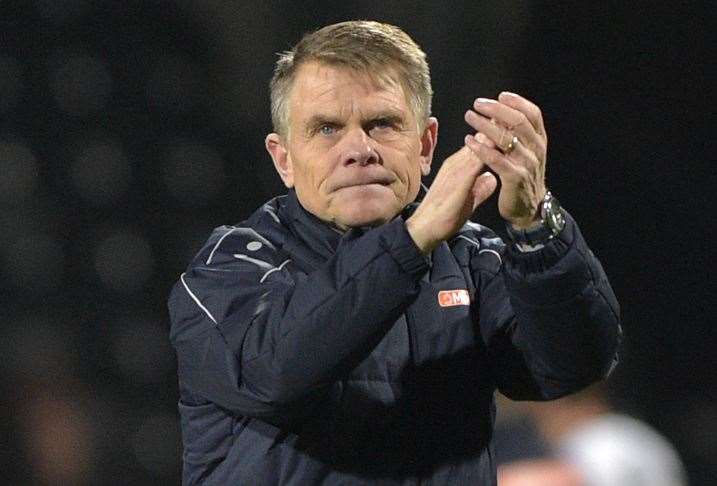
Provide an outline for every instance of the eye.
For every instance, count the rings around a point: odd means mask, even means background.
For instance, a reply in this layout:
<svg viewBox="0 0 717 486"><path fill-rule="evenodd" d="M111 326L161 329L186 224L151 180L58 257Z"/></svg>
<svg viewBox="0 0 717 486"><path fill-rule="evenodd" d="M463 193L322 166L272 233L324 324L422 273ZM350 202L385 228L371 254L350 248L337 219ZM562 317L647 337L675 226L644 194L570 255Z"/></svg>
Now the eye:
<svg viewBox="0 0 717 486"><path fill-rule="evenodd" d="M328 136L333 135L336 131L336 126L331 124L324 124L319 127L318 131L321 135Z"/></svg>
<svg viewBox="0 0 717 486"><path fill-rule="evenodd" d="M369 135L373 138L386 141L391 140L397 136L401 130L401 126L400 121L389 117L383 117L381 118L377 118L371 121L366 128Z"/></svg>
<svg viewBox="0 0 717 486"><path fill-rule="evenodd" d="M394 127L394 123L390 120L387 118L382 118L380 119L374 120L372 128L385 129L389 129Z"/></svg>

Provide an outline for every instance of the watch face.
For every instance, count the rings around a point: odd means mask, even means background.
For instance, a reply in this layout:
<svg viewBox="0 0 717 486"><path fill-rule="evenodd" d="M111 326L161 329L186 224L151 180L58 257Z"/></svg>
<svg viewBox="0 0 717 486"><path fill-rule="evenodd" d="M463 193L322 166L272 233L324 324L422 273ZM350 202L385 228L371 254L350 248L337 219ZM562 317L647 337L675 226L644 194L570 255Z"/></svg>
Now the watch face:
<svg viewBox="0 0 717 486"><path fill-rule="evenodd" d="M548 191L542 207L542 218L555 236L565 227L565 220L561 211L561 207L557 199Z"/></svg>
<svg viewBox="0 0 717 486"><path fill-rule="evenodd" d="M551 226L555 232L555 230L559 231L563 228L564 223L561 212L558 212L551 215Z"/></svg>
<svg viewBox="0 0 717 486"><path fill-rule="evenodd" d="M506 224L507 231L511 239L516 243L534 246L540 244L544 244L551 239L559 234L565 226L566 222L563 212L556 198L548 191L540 205L540 212L541 222L536 227L520 230L514 230L510 224Z"/></svg>

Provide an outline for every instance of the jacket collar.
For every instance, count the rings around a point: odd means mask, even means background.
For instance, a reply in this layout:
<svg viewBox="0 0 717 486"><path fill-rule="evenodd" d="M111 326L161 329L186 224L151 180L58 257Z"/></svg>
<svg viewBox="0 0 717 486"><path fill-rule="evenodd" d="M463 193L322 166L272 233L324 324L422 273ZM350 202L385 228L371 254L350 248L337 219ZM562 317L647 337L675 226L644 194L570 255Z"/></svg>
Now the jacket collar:
<svg viewBox="0 0 717 486"><path fill-rule="evenodd" d="M305 246L311 249L313 253L318 254L324 260L331 258L334 254L344 236L354 232L362 233L371 229L371 227L359 228L354 228L344 233L314 215L305 209L299 201L295 189L290 189L286 197L286 203L281 212L282 219L288 223L292 232L297 239L303 242ZM405 220L413 213L418 205L417 203L411 203L400 213ZM313 263L318 264L318 260Z"/></svg>
<svg viewBox="0 0 717 486"><path fill-rule="evenodd" d="M301 205L294 189L288 191L286 209L288 218L293 233L309 247L326 259L330 258L335 252L343 235L341 231L332 227L327 223L309 212Z"/></svg>

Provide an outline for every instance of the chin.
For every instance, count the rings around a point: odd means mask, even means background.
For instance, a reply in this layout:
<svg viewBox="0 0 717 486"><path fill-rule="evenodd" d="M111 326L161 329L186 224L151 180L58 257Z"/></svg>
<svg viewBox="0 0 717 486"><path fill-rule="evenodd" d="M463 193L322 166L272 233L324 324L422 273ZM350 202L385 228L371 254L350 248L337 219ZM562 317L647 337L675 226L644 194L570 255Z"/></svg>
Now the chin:
<svg viewBox="0 0 717 486"><path fill-rule="evenodd" d="M365 205L359 206L355 205L347 208L340 212L335 219L336 225L347 227L364 227L368 226L372 227L379 226L388 222L394 218L401 210L392 205L385 205L370 207L365 206L374 206L370 204Z"/></svg>
<svg viewBox="0 0 717 486"><path fill-rule="evenodd" d="M392 220L403 208L404 204L394 192L385 187L371 185L351 188L343 190L333 199L334 215L333 222L340 227L354 227L379 226Z"/></svg>

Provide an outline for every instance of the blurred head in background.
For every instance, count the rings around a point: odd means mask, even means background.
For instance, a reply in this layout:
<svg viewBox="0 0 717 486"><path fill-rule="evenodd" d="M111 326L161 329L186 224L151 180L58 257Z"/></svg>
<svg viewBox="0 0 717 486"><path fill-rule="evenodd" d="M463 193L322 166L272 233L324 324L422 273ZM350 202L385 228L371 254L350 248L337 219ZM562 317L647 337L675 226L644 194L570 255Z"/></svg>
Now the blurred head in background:
<svg viewBox="0 0 717 486"><path fill-rule="evenodd" d="M534 424L541 439L547 444L549 451L548 457L510 462L499 467L499 486L683 486L687 484L686 474L680 458L673 445L656 430L646 423L634 417L614 411L607 397L606 383L601 382L572 395L550 402L529 402L513 405L519 413L525 414ZM516 443L512 446L519 449L521 445Z"/></svg>

